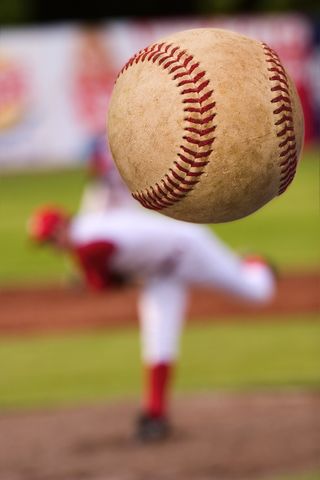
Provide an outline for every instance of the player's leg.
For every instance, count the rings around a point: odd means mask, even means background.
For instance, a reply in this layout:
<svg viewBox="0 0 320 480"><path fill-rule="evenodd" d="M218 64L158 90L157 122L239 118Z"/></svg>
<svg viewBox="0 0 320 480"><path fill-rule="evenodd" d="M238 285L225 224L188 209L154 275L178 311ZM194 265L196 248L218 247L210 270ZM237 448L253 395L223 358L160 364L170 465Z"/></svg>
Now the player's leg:
<svg viewBox="0 0 320 480"><path fill-rule="evenodd" d="M224 244L213 234L208 233L201 235L195 235L194 241L190 247L194 251L189 254L186 264L187 271L186 274L191 282L203 284L222 290L228 293L248 301L264 303L271 299L275 290L275 277L273 272L268 263L261 258L255 257L242 258L236 254Z"/></svg>
<svg viewBox="0 0 320 480"><path fill-rule="evenodd" d="M251 302L264 304L271 300L275 291L275 277L273 271L268 264L262 257L238 258L231 259L228 255L223 256L221 255L219 259L219 263L216 263L209 277L209 281L212 286L241 299Z"/></svg>
<svg viewBox="0 0 320 480"><path fill-rule="evenodd" d="M182 283L178 283L175 279L166 277L153 279L144 286L139 303L139 309L141 329L142 356L146 371L145 384L145 393L143 409L143 414L138 427L138 435L143 440L157 440L164 437L168 432L167 418L168 410L168 395L174 367L177 356L181 330L185 314L186 302L186 289Z"/></svg>

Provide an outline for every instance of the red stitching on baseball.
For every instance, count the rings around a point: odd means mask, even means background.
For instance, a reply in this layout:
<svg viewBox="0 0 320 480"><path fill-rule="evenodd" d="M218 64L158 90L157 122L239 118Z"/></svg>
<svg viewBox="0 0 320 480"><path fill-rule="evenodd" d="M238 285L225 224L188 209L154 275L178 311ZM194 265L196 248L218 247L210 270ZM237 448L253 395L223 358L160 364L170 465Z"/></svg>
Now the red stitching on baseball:
<svg viewBox="0 0 320 480"><path fill-rule="evenodd" d="M182 91L182 94L196 93L200 93L204 88L208 86L209 82L209 80L205 80L202 84L195 88L189 88ZM188 81L189 84L192 81ZM180 82L180 84L182 83L184 82Z"/></svg>
<svg viewBox="0 0 320 480"><path fill-rule="evenodd" d="M152 61L154 64L157 60L162 54L162 52L158 52L153 56Z"/></svg>
<svg viewBox="0 0 320 480"><path fill-rule="evenodd" d="M270 91L276 93L271 100L271 104L280 104L272 111L276 119L274 124L277 128L277 137L284 137L282 141L278 144L279 148L279 159L280 173L278 195L282 194L293 180L296 170L298 158L297 156L296 141L294 130L294 124L292 114L292 107L289 89L289 84L287 75L276 52L263 42L263 47L266 58L266 62L273 65L267 69L270 74L269 80L271 83ZM282 114L278 120L277 116L280 114Z"/></svg>
<svg viewBox="0 0 320 480"><path fill-rule="evenodd" d="M179 198L183 198L184 197L186 193L186 189L179 185L174 187L173 191L172 188L168 185L167 184L165 180L164 184L166 188L172 196ZM167 180L170 178L169 176ZM172 183L171 184L172 186Z"/></svg>
<svg viewBox="0 0 320 480"><path fill-rule="evenodd" d="M268 58L267 61L269 63L271 63L277 66L278 67L282 68L282 66L280 62L276 60L274 59L276 58ZM266 47L264 48L268 48L270 47ZM276 55L275 53L274 51L274 55Z"/></svg>
<svg viewBox="0 0 320 480"><path fill-rule="evenodd" d="M290 173L294 171L295 165L287 164L286 166L282 167L281 171L286 173Z"/></svg>
<svg viewBox="0 0 320 480"><path fill-rule="evenodd" d="M150 186L151 193L151 197L154 197L157 204L161 206L170 206L170 203L166 200L167 199L162 197L164 196L159 196L159 195L152 186L151 188ZM159 185L156 186L159 188Z"/></svg>
<svg viewBox="0 0 320 480"><path fill-rule="evenodd" d="M199 72L194 78L186 80L183 80L178 83L178 86L182 86L188 84L193 84L202 78L205 74L205 72L203 71L201 72Z"/></svg>
<svg viewBox="0 0 320 480"><path fill-rule="evenodd" d="M286 78L283 77L279 75L275 75L269 78L270 80L275 81L279 81L279 82L284 84L289 88L288 82L287 82Z"/></svg>
<svg viewBox="0 0 320 480"><path fill-rule="evenodd" d="M199 108L197 107L188 107L184 109L185 112L196 113L202 114L207 112L211 110L215 107L216 103L217 102L213 102L213 103L207 105Z"/></svg>
<svg viewBox="0 0 320 480"><path fill-rule="evenodd" d="M208 163L208 161L204 161L200 162L198 161L192 160L184 156L183 154L179 153L178 154L178 155L183 161L191 166L196 167L203 167L207 165Z"/></svg>
<svg viewBox="0 0 320 480"><path fill-rule="evenodd" d="M194 177L202 175L203 172L199 171L194 172L190 172L190 170L181 165L179 162L175 161L174 163L179 171L180 171Z"/></svg>
<svg viewBox="0 0 320 480"><path fill-rule="evenodd" d="M289 94L289 93L288 89L282 86L282 85L278 85L276 86L272 88L271 87L271 91L281 91L287 94L288 96Z"/></svg>
<svg viewBox="0 0 320 480"><path fill-rule="evenodd" d="M286 171L286 180L284 181L282 181L282 185L287 183L287 181L291 178L293 178L295 172L296 164L293 164L291 168L287 169L285 169Z"/></svg>
<svg viewBox="0 0 320 480"><path fill-rule="evenodd" d="M279 132L277 133L277 137L280 137L284 135L289 132L293 132L294 130L292 126L285 125L283 129ZM287 140L294 141L295 139L294 134L293 136L289 136L288 135ZM281 144L278 145L281 146Z"/></svg>
<svg viewBox="0 0 320 480"><path fill-rule="evenodd" d="M271 67L267 69L269 70L267 71L275 72L279 74L279 75L283 75L286 79L286 75L281 68L275 67Z"/></svg>
<svg viewBox="0 0 320 480"><path fill-rule="evenodd" d="M289 122L293 122L293 120L292 116L284 115L276 122L275 121L275 125L279 125L287 121Z"/></svg>
<svg viewBox="0 0 320 480"><path fill-rule="evenodd" d="M216 114L215 113L205 118L201 119L199 119L191 117L186 117L184 120L195 124L202 125L206 124L212 121Z"/></svg>
<svg viewBox="0 0 320 480"><path fill-rule="evenodd" d="M295 138L293 135L291 136L289 136L285 138L285 140L280 143L279 146L281 148L285 146L290 142L294 142Z"/></svg>
<svg viewBox="0 0 320 480"><path fill-rule="evenodd" d="M174 181L168 174L166 174L164 182L165 181L167 181L165 180L169 181L169 182L174 188L178 188L179 186L180 185L175 182Z"/></svg>
<svg viewBox="0 0 320 480"><path fill-rule="evenodd" d="M286 181L280 184L280 193L283 193L292 181L295 175L295 171L288 176L287 177Z"/></svg>
<svg viewBox="0 0 320 480"><path fill-rule="evenodd" d="M183 99L183 103L199 103L200 105L209 98L210 98L213 92L212 90L207 92L201 97L199 98L188 98L184 100ZM188 92L182 91L182 95L183 94ZM193 92L196 93L200 93L198 92Z"/></svg>
<svg viewBox="0 0 320 480"><path fill-rule="evenodd" d="M277 103L282 101L285 102L289 103L291 106L291 101L289 97L283 96L285 95L280 94L280 95L276 97L271 100L271 103Z"/></svg>
<svg viewBox="0 0 320 480"><path fill-rule="evenodd" d="M183 140L184 139L188 142L192 144L195 144L201 147L205 146L210 145L214 142L215 138L213 136L211 139L205 140L199 140L195 138L188 136L183 136Z"/></svg>
<svg viewBox="0 0 320 480"><path fill-rule="evenodd" d="M288 174L286 174L286 181L281 183L281 186L285 185L289 185L288 184L293 178L295 173L295 169L296 165L293 165L293 167L291 171L290 170Z"/></svg>
<svg viewBox="0 0 320 480"><path fill-rule="evenodd" d="M288 164L291 160L295 160L296 156L295 158L295 154L290 154L292 155L287 156L285 159L280 162L280 166L282 166Z"/></svg>
<svg viewBox="0 0 320 480"><path fill-rule="evenodd" d="M288 172L285 172L285 180L281 182L280 187L282 187L289 184L290 182L294 177L296 165L295 163L292 170Z"/></svg>
<svg viewBox="0 0 320 480"><path fill-rule="evenodd" d="M180 182L180 184L183 184L185 179L184 178L183 176L179 175L177 171L172 169L171 167L170 170L170 171L174 178Z"/></svg>
<svg viewBox="0 0 320 480"><path fill-rule="evenodd" d="M152 62L167 72L180 90L182 97L182 102L185 106L182 110L190 114L184 118L185 126L184 130L190 134L182 137L183 142L180 146L182 152L177 152L177 156L172 166L160 181L154 185L147 188L143 191L137 191L132 194L143 206L150 209L159 210L169 207L186 196L194 187L198 183L200 176L204 173L204 169L209 162L209 156L212 152L212 145L215 139L213 135L216 127L213 123L216 114L213 110L217 104L212 101L213 90L209 89L210 80L206 78L206 73L187 51L171 44L162 43L152 45L140 51L128 61L121 71L119 75L124 73L130 67L144 61ZM194 144L194 150L188 147Z"/></svg>
<svg viewBox="0 0 320 480"><path fill-rule="evenodd" d="M280 157L285 157L291 152L295 152L296 148L295 142L294 144L291 144L287 147L288 148L280 153Z"/></svg>
<svg viewBox="0 0 320 480"><path fill-rule="evenodd" d="M192 133L195 133L201 136L201 137L209 134L215 131L216 126L214 126L209 128L203 129L199 129L192 127L187 127L186 126L185 131L188 131Z"/></svg>
<svg viewBox="0 0 320 480"><path fill-rule="evenodd" d="M178 174L176 170L170 169L170 171L174 178L180 182L180 186L184 184L187 185L194 185L198 182L194 180L190 180ZM203 173L201 172L200 172L199 175ZM189 174L190 176L190 173Z"/></svg>
<svg viewBox="0 0 320 480"><path fill-rule="evenodd" d="M190 69L183 72L181 72L175 75L173 78L175 80L182 77L187 75L191 75L194 70L199 67L199 63L194 63L190 68ZM187 65L182 65L181 68L185 68L186 66Z"/></svg>
<svg viewBox="0 0 320 480"><path fill-rule="evenodd" d="M288 112L292 113L292 109L291 106L289 106L284 104L282 105L277 109L273 111L274 114L278 114L284 112ZM292 117L291 120L292 122Z"/></svg>
<svg viewBox="0 0 320 480"><path fill-rule="evenodd" d="M180 145L180 148L186 153L196 158L204 158L208 156L212 153L212 150L205 151L201 152L196 152L190 149L183 145Z"/></svg>

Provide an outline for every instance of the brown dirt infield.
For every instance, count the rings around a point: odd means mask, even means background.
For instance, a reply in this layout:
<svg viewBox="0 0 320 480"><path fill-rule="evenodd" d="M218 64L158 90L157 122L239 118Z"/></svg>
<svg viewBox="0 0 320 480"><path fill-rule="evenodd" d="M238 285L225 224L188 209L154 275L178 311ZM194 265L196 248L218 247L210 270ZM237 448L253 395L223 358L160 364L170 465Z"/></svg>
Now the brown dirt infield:
<svg viewBox="0 0 320 480"><path fill-rule="evenodd" d="M12 413L0 416L0 480L234 480L266 480L288 474L306 474L313 471L320 471L320 394L296 392L286 393L264 393L190 395L184 398L179 397L174 400L174 432L171 439L161 445L143 446L134 441L132 434L132 424L136 411L132 403L111 403L101 406L69 408L28 413Z"/></svg>
<svg viewBox="0 0 320 480"><path fill-rule="evenodd" d="M175 397L173 404L174 434L168 442L154 446L141 446L132 437L132 422L135 417L138 402L109 402L104 405L23 412L25 411L0 413L0 480L268 480L291 474L303 475L313 471L320 471L320 393L291 391L282 392L230 393L202 394ZM137 321L136 309L137 289L111 292L104 295L94 295L79 290L54 287L33 288L3 289L0 293L1 314L0 319L0 334L21 334L123 326ZM252 308L212 291L204 290L192 290L188 317L202 319L228 321L229 317L243 321L251 318L263 320L267 315L299 314L320 312L320 273L284 276L280 281L278 294L272 304L262 308Z"/></svg>
<svg viewBox="0 0 320 480"><path fill-rule="evenodd" d="M56 331L123 326L137 321L136 306L138 291L132 288L118 291L113 291L103 294L94 294L75 289L58 287L32 287L16 289L3 289L0 293L1 314L0 319L0 334L14 334L51 331ZM304 274L292 274L280 278L278 292L273 302L269 305L262 307L255 307L237 301L213 291L202 289L192 290L188 315L192 319L223 319L239 317L241 321L254 316L262 319L267 315L273 315L315 313L320 313L320 272Z"/></svg>

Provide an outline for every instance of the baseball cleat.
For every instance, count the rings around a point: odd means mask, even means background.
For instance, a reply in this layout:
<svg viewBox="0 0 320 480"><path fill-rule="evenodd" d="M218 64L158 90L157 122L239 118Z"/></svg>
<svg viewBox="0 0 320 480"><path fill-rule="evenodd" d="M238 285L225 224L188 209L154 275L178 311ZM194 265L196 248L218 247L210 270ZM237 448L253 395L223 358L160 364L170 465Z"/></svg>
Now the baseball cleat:
<svg viewBox="0 0 320 480"><path fill-rule="evenodd" d="M136 426L136 437L140 442L145 443L154 443L165 440L170 435L171 429L167 419L164 417L154 417L145 413L139 416Z"/></svg>

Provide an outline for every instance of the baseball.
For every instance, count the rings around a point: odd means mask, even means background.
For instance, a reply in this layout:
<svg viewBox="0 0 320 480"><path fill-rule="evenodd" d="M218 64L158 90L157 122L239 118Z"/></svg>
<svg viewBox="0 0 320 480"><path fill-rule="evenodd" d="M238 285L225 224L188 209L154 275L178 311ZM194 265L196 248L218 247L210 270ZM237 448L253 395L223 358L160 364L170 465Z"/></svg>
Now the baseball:
<svg viewBox="0 0 320 480"><path fill-rule="evenodd" d="M283 193L294 177L303 142L303 114L295 86L285 70L277 54L266 44L229 31L217 29L196 29L176 33L145 48L130 59L120 72L113 90L108 116L108 134L111 151L120 173L135 198L145 207L177 219L199 223L215 223L231 221L247 216L260 208L274 197Z"/></svg>

